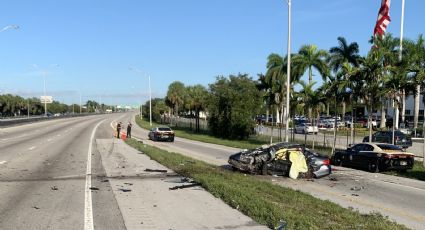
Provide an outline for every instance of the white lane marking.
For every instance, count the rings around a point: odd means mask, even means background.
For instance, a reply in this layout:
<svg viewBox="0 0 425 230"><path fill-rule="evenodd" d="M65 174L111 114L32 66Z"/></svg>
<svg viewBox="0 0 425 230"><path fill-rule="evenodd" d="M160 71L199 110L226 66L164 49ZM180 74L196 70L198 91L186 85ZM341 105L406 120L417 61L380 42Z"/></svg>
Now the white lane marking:
<svg viewBox="0 0 425 230"><path fill-rule="evenodd" d="M33 146L28 149L28 150L32 150L36 148L36 146Z"/></svg>
<svg viewBox="0 0 425 230"><path fill-rule="evenodd" d="M3 141L9 140L7 139L0 139Z"/></svg>
<svg viewBox="0 0 425 230"><path fill-rule="evenodd" d="M8 161L0 161L0 165L6 163Z"/></svg>
<svg viewBox="0 0 425 230"><path fill-rule="evenodd" d="M91 134L88 150L87 159L86 181L85 188L85 198L84 219L84 229L87 230L94 230L93 219L92 198L92 194L90 189L91 185L91 164L92 146L94 137L96 130L98 127L104 120L102 120L95 126Z"/></svg>
<svg viewBox="0 0 425 230"><path fill-rule="evenodd" d="M46 140L49 142L53 140L50 138Z"/></svg>
<svg viewBox="0 0 425 230"><path fill-rule="evenodd" d="M56 135L59 137L62 135L60 134Z"/></svg>

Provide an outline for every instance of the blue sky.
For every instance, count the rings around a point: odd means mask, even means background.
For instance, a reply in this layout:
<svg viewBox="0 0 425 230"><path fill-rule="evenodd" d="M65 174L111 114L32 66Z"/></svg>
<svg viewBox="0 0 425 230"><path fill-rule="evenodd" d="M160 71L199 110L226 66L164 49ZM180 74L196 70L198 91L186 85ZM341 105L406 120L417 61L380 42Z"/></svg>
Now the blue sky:
<svg viewBox="0 0 425 230"><path fill-rule="evenodd" d="M186 85L201 84L207 86L215 81L215 76L242 73L247 73L256 78L256 73L264 73L267 56L273 52L286 55L287 31L287 5L285 0L213 0L209 1L189 0L120 0L29 1L31 0L0 1L0 28L14 23L21 28L17 30L8 30L0 33L0 93L13 93L22 95L40 96L43 89L42 70L47 72L46 82L47 94L67 103L78 102L80 91L84 101L90 99L96 100L111 104L133 104L148 100L148 79L141 74L130 71L129 67L137 68L151 75L153 97L163 97L170 83L178 79ZM337 36L344 36L350 42L355 41L359 43L362 55L366 53L370 47L367 41L371 37L381 0L293 0L293 25L292 48L295 53L302 44L315 44L325 50L337 45ZM405 38L415 39L419 34L424 32L422 12L425 8L425 0L406 0L405 23ZM400 27L401 0L392 0L390 13L392 18L388 31L399 37Z"/></svg>

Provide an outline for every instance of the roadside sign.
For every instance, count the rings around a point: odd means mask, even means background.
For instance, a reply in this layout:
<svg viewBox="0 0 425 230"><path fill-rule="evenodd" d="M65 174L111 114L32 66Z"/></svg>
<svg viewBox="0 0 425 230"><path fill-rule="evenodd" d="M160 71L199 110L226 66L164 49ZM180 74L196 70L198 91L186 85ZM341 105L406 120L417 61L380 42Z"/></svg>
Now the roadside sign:
<svg viewBox="0 0 425 230"><path fill-rule="evenodd" d="M53 101L53 97L51 96L40 96L40 99L41 103L52 103Z"/></svg>

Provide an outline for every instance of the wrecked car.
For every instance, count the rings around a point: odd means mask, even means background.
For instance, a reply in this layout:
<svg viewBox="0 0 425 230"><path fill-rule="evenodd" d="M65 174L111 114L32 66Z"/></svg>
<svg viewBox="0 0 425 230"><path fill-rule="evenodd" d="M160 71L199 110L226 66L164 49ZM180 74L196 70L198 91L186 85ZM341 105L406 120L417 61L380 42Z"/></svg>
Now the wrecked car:
<svg viewBox="0 0 425 230"><path fill-rule="evenodd" d="M268 175L266 174L285 176L289 176L294 179L298 177L312 177L319 178L331 174L331 170L330 161L328 157L319 154L298 144L283 142L268 146L246 150L236 153L230 156L228 161L234 170L238 170L257 174Z"/></svg>
<svg viewBox="0 0 425 230"><path fill-rule="evenodd" d="M336 150L335 153L332 157L332 164L339 166L345 166L365 169L371 172L376 172L388 170L392 170L405 171L413 168L414 160L414 154L406 152L402 147L385 143L358 143L344 150Z"/></svg>

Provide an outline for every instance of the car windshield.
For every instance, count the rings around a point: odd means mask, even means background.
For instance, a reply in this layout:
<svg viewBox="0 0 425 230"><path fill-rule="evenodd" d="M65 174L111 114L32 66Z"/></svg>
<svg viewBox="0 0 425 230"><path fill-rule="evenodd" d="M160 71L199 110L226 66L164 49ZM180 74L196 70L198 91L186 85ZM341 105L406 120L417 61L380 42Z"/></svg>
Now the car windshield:
<svg viewBox="0 0 425 230"><path fill-rule="evenodd" d="M403 149L401 147L393 145L387 144L377 144L378 147L385 151L403 151Z"/></svg>
<svg viewBox="0 0 425 230"><path fill-rule="evenodd" d="M159 127L158 130L161 131L172 131L171 128L165 127Z"/></svg>

